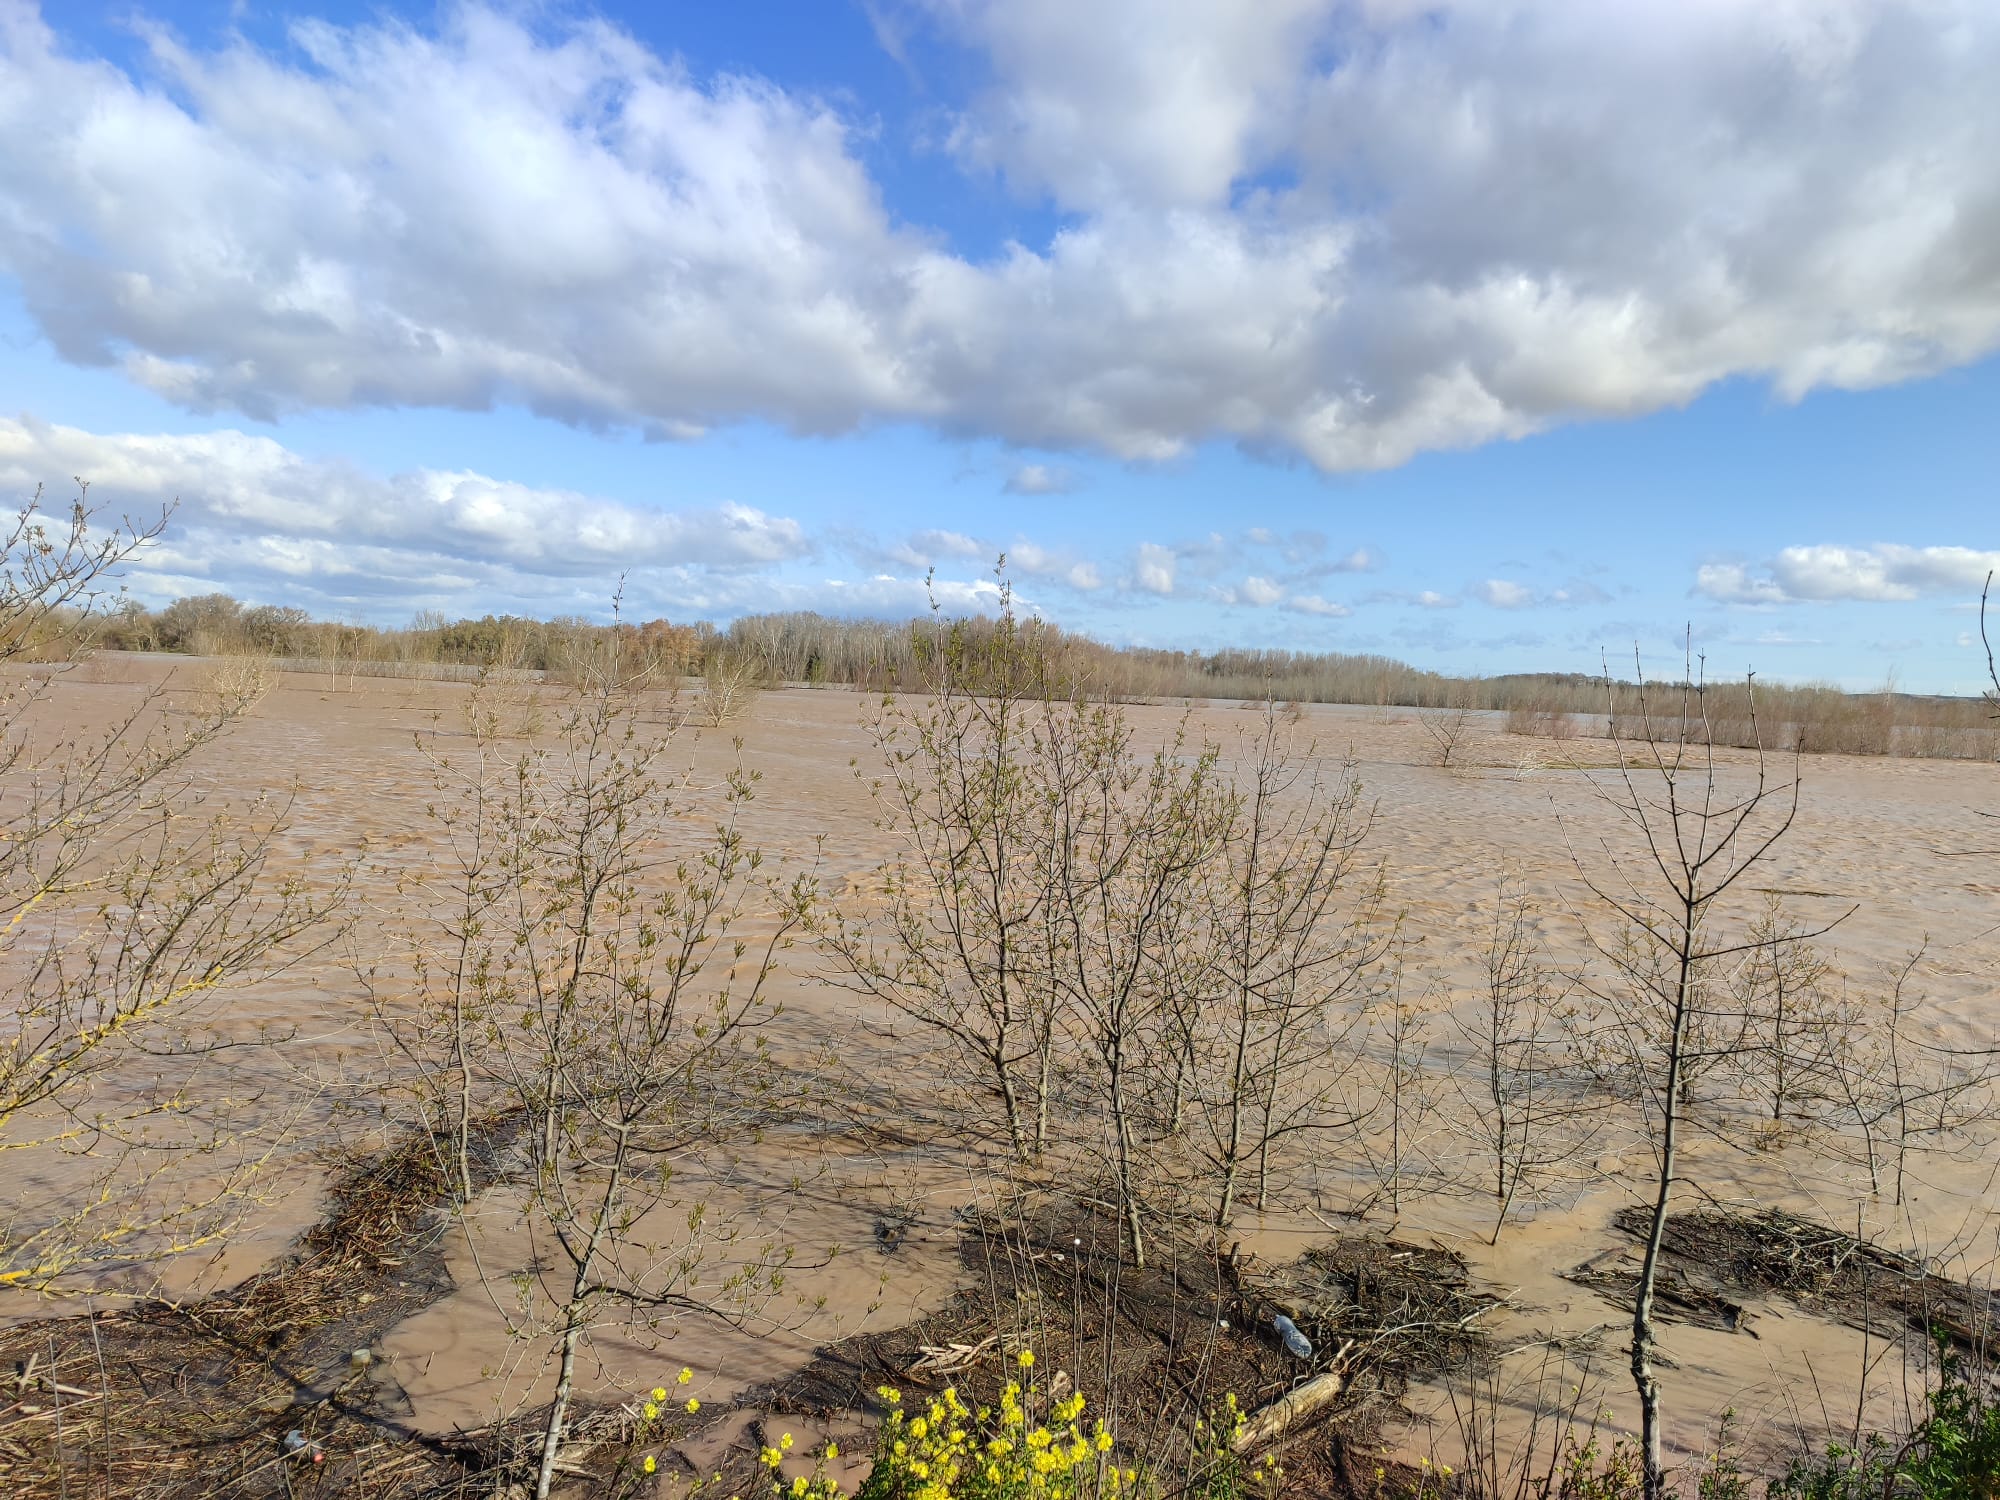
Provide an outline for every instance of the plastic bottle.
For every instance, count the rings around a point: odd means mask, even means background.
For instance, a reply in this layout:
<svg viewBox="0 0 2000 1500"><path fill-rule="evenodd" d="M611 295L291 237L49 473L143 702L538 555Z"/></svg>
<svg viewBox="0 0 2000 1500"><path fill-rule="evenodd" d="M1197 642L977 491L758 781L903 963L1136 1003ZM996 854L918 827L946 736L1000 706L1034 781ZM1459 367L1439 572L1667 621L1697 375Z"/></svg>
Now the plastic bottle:
<svg viewBox="0 0 2000 1500"><path fill-rule="evenodd" d="M325 1455L319 1444L306 1438L301 1431L294 1429L286 1433L283 1439L283 1448L288 1455L318 1464L323 1462Z"/></svg>
<svg viewBox="0 0 2000 1500"><path fill-rule="evenodd" d="M1288 1352L1299 1359L1310 1359L1313 1351L1312 1344L1289 1317L1279 1313L1274 1320L1274 1327Z"/></svg>

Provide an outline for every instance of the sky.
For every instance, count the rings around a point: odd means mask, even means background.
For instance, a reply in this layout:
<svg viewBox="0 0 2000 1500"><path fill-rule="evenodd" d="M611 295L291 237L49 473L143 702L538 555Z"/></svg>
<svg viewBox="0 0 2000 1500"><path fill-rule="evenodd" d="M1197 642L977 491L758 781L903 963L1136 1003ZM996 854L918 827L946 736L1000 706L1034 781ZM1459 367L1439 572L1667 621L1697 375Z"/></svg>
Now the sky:
<svg viewBox="0 0 2000 1500"><path fill-rule="evenodd" d="M2000 9L1986 0L1092 0L608 0L592 7L555 0L0 0L0 500L68 503L82 480L105 516L175 513L127 579L146 602L215 590L349 620L400 625L420 610L602 616L718 620L778 608L893 617L993 607L1001 554L1018 602L1063 625L1118 644L1377 652L1453 673L1677 666L1689 633L1710 674L1970 693L1983 681L1977 600L2000 545Z"/></svg>

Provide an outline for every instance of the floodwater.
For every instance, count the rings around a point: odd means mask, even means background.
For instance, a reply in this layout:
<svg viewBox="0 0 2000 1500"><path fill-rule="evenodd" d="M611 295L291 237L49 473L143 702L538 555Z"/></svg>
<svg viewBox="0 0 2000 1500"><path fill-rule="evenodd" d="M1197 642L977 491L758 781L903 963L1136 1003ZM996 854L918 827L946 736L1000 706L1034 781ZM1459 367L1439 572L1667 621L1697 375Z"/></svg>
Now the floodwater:
<svg viewBox="0 0 2000 1500"><path fill-rule="evenodd" d="M1513 1354L1495 1396L1508 1433L1538 1388L1579 1385L1621 1425L1631 1417L1618 1308L1557 1274L1619 1245L1611 1213L1650 1194L1651 1148L1611 1110L1493 1245L1480 1148L1454 1121L1453 1027L1476 992L1502 871L1521 883L1557 951L1579 953L1584 925L1610 930L1588 882L1614 889L1644 854L1593 786L1611 773L1606 742L1510 737L1482 718L1444 770L1409 711L1316 707L1296 728L1333 767L1350 756L1376 814L1368 850L1385 863L1387 902L1410 939L1402 993L1436 1015L1419 1155L1398 1202L1394 1232L1455 1247L1508 1300L1487 1326ZM243 1152L264 1163L258 1198L225 1244L172 1262L159 1283L176 1296L231 1282L272 1261L317 1213L328 1160L385 1141L408 1102L395 1086L405 1067L382 1025L405 1005L412 950L438 939L437 914L415 890L442 857L437 762L471 754L465 684L287 673L225 740L198 755L188 775L211 809L282 805L271 868L329 889L345 878L348 924L285 971L205 1000L202 1021L217 1034L260 1043L205 1059L195 1080ZM829 1337L901 1323L950 1296L956 1273L954 1211L992 1191L993 1144L935 1127L939 1087L909 1026L833 984L808 946L780 958L778 1054L804 1068L837 1053L835 1124L823 1137L782 1131L744 1150L722 1174L681 1184L757 1241L795 1250L784 1293L739 1327L690 1315L602 1332L588 1347L579 1377L587 1394L631 1394L694 1368L689 1394L710 1401L800 1365ZM1928 1049L2000 1046L2000 835L2000 774L1981 764L1807 757L1796 826L1730 899L1746 915L1771 891L1802 921L1842 920L1823 941L1850 993L1874 996L1921 942L1914 1024ZM864 916L868 879L896 849L861 777L879 762L861 718L870 700L842 690L764 692L725 730L681 730L673 751L710 787L736 761L762 775L743 825L773 870L818 866L823 888ZM531 1331L538 1246L518 1199L496 1190L450 1227L446 1250L458 1290L394 1330L381 1351L422 1426L477 1425L548 1390L550 1342ZM1996 1260L1995 1161L1979 1148L1914 1161L1901 1205L1870 1187L1850 1148L1695 1132L1680 1200L1754 1209L1780 1205L1936 1258L1953 1274L1983 1281ZM1856 1333L1771 1302L1736 1334L1667 1326L1663 1378L1677 1446L1696 1452L1725 1408L1769 1448L1852 1420L1857 1409L1892 1418L1907 1400L1903 1366ZM58 674L33 716L41 734L107 724L155 689L154 716L167 725L206 691L205 665L107 656ZM1246 1248L1271 1259L1293 1253L1367 1198L1371 1224L1391 1224L1380 1176L1323 1140L1290 1173L1280 1208L1238 1228ZM82 1190L92 1165L49 1148L0 1154L0 1197L30 1216ZM1181 722L1230 746L1256 719L1233 704L1133 707L1142 744ZM1439 1419L1403 1432L1410 1454L1461 1454L1452 1409L1469 1399L1442 1386L1413 1402ZM107 1109L159 1077L126 1069L96 1083ZM150 1190L214 1179L213 1163L182 1166ZM1750 756L1724 753L1732 786L1751 773ZM643 732L661 733L673 713L662 700ZM31 1316L40 1306L16 1298L0 1314Z"/></svg>

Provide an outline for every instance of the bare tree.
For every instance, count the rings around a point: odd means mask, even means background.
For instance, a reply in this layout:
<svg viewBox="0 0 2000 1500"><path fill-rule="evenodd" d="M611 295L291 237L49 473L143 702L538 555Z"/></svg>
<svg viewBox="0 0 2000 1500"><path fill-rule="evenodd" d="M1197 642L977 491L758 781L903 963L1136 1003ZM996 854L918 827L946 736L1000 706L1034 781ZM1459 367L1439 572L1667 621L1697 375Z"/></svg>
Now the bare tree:
<svg viewBox="0 0 2000 1500"><path fill-rule="evenodd" d="M1574 984L1552 959L1535 925L1532 899L1517 879L1501 875L1485 957L1485 985L1474 1012L1454 1019L1468 1051L1467 1064L1456 1075L1476 1133L1491 1158L1495 1218L1491 1241L1495 1244L1516 1201L1534 1192L1577 1153L1571 1127L1592 1101L1579 1081L1569 1022Z"/></svg>
<svg viewBox="0 0 2000 1500"><path fill-rule="evenodd" d="M1871 1192L1881 1193L1883 1170L1888 1169L1893 1203L1904 1203L1912 1155L1947 1155L1985 1147L1980 1128L1995 1120L1994 1083L2000 1079L2000 1057L1992 1050L1951 1048L1934 1039L1931 1028L1912 1024L1923 997L1915 987L1929 948L1926 942L1914 950L1886 976L1886 994L1869 1005L1844 1008L1834 1048L1816 1082L1822 1084L1841 1122L1860 1129Z"/></svg>
<svg viewBox="0 0 2000 1500"><path fill-rule="evenodd" d="M221 1045L197 1029L204 1002L236 983L276 971L304 950L300 940L339 902L344 878L336 871L323 897L266 873L281 813L270 806L204 816L185 774L190 759L228 730L247 703L215 694L173 728L161 722L153 692L100 733L72 732L51 703L47 674L23 674L20 662L66 658L83 648L111 575L166 524L94 526L85 491L62 520L44 516L36 496L0 537L0 807L0 959L9 974L10 1027L0 1047L0 1150L55 1148L94 1158L82 1207L16 1213L0 1230L0 1284L44 1289L81 1268L142 1262L211 1241L244 1198L245 1172L229 1172L197 1201L140 1209L134 1184L109 1192L114 1172L154 1174L162 1145L218 1150L231 1142L233 1123L211 1119L209 1135L201 1135L205 1103L172 1079ZM136 1094L98 1087L135 1062L163 1081ZM151 1123L176 1122L169 1141L145 1138Z"/></svg>
<svg viewBox="0 0 2000 1500"><path fill-rule="evenodd" d="M677 822L687 781L663 769L669 740L640 738L631 700L608 678L569 712L556 749L525 753L500 775L475 761L432 807L450 837L447 966L420 970L418 999L430 1015L405 1044L419 1053L426 1122L447 1143L458 1192L471 1194L466 1139L475 1110L498 1110L524 1126L523 1207L543 1313L528 1320L554 1342L557 1385L543 1424L535 1495L548 1496L568 1419L580 1349L614 1315L650 1324L691 1313L741 1320L780 1283L789 1252L772 1241L753 1242L707 1195L722 1155L784 1110L785 1076L768 1057L766 983L806 895L771 892L738 821L754 792L754 777L736 770L721 789L721 820L690 850Z"/></svg>
<svg viewBox="0 0 2000 1500"><path fill-rule="evenodd" d="M1137 752L1127 716L1114 707L1076 702L1038 725L1043 805L1049 810L1044 858L1051 873L1044 912L1047 983L1083 1039L1107 1132L1109 1161L1133 1262L1145 1265L1145 1188L1139 1156L1149 1067L1158 1054L1162 1023L1170 1013L1173 966L1162 957L1177 909L1196 899L1200 878L1227 833L1229 800L1218 784L1216 750L1187 746L1184 728L1150 758Z"/></svg>
<svg viewBox="0 0 2000 1500"><path fill-rule="evenodd" d="M724 649L711 652L702 664L702 688L696 709L704 722L717 728L745 713L770 674L765 662L747 652Z"/></svg>
<svg viewBox="0 0 2000 1500"><path fill-rule="evenodd" d="M1365 1210L1385 1200L1392 1220L1398 1219L1413 1183L1434 1178L1426 1168L1434 1163L1429 1146L1434 1134L1445 1123L1430 1062L1440 1004L1436 986L1425 987L1412 996L1406 992L1409 944L1399 930L1389 952L1384 983L1384 1003L1371 1009L1367 1047L1372 1083L1368 1130L1358 1137L1373 1184L1359 1206Z"/></svg>
<svg viewBox="0 0 2000 1500"><path fill-rule="evenodd" d="M1748 934L1752 944L1732 976L1733 1005L1745 1021L1731 1063L1759 1113L1776 1129L1788 1119L1817 1114L1832 1092L1832 1074L1841 1064L1843 1050L1864 1024L1834 983L1836 976L1828 958L1805 936L1806 926L1786 914L1780 898L1773 894Z"/></svg>
<svg viewBox="0 0 2000 1500"><path fill-rule="evenodd" d="M420 1127L433 1143L440 1168L462 1207L473 1202L475 1187L472 1160L475 1123L493 1099L495 1080L491 1071L496 921L503 919L515 872L503 842L503 791L514 767L495 753L490 737L476 734L470 754L450 758L438 753L433 742L419 742L430 763L434 793L425 808L443 845L431 868L398 882L403 907L428 914L421 928L399 932L409 963L409 976L385 988L373 964L358 974L370 997L378 1036L403 1065L390 1076L413 1097Z"/></svg>
<svg viewBox="0 0 2000 1500"><path fill-rule="evenodd" d="M1321 777L1313 746L1294 744L1286 717L1267 701L1262 724L1243 755L1219 846L1209 868L1195 931L1167 942L1167 952L1193 968L1174 985L1176 1030L1193 1071L1203 1128L1200 1151L1214 1174L1213 1223L1229 1224L1248 1175L1258 1211L1267 1207L1274 1149L1297 1135L1356 1126L1367 1106L1342 1094L1360 1049L1348 1043L1365 1020L1379 966L1394 937L1382 915L1383 866L1364 864L1362 850L1373 824L1351 761L1331 780ZM1181 1091L1176 1057L1176 1106Z"/></svg>
<svg viewBox="0 0 2000 1500"><path fill-rule="evenodd" d="M1777 778L1760 750L1748 771L1732 777L1718 761L1706 720L1706 683L1690 658L1673 720L1656 717L1642 671L1637 692L1637 748L1626 731L1614 693L1609 731L1619 754L1616 776L1596 790L1624 827L1637 852L1623 857L1606 849L1604 865L1596 869L1571 847L1590 894L1620 920L1620 935L1613 941L1592 940L1611 981L1589 980L1606 1006L1608 1035L1626 1052L1629 1078L1656 1158L1651 1208L1633 1309L1631 1369L1641 1408L1641 1442L1646 1500L1662 1500L1667 1491L1654 1307L1663 1244L1690 1116L1685 1073L1698 1054L1704 1026L1722 1009L1713 990L1721 971L1759 951L1757 937L1727 931L1717 916L1721 902L1790 830L1798 809L1800 783L1796 757L1789 776ZM1755 723L1754 681L1745 694ZM1800 935L1815 938L1832 923Z"/></svg>
<svg viewBox="0 0 2000 1500"><path fill-rule="evenodd" d="M901 852L886 870L879 928L826 911L812 924L842 983L895 1009L944 1041L979 1096L993 1103L1015 1160L1033 1161L1048 1145L1059 1035L1054 994L1045 981L1044 939L1051 874L1047 839L1036 830L1048 815L1046 778L1037 729L1064 703L1064 691L1038 621L1017 619L1003 579L1000 619L985 630L945 620L935 601L921 659L926 693L910 700L888 700L868 726L881 758L882 776L867 778L886 826L901 840Z"/></svg>
<svg viewBox="0 0 2000 1500"><path fill-rule="evenodd" d="M1419 712L1418 721L1432 742L1435 765L1443 769L1449 769L1453 758L1474 722L1471 695L1467 688L1461 687L1450 694L1448 701L1440 707Z"/></svg>

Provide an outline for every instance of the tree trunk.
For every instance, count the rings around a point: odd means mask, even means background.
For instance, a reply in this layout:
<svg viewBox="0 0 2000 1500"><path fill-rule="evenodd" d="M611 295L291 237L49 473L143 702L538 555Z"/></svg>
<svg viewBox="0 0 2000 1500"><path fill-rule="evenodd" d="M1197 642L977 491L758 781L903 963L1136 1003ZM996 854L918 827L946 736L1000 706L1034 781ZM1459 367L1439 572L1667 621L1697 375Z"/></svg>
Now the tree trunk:
<svg viewBox="0 0 2000 1500"><path fill-rule="evenodd" d="M575 1353L583 1328L583 1309L573 1304L567 1311L557 1388L544 1431L534 1500L548 1500L568 1404L574 1383Z"/></svg>
<svg viewBox="0 0 2000 1500"><path fill-rule="evenodd" d="M1664 1111L1657 1192L1649 1224L1645 1253L1635 1297L1631 1367L1641 1406L1641 1436L1645 1500L1667 1500L1659 1381L1652 1363L1655 1341L1652 1314L1663 1240L1677 1160L1681 1073L1691 995L1694 936L1691 922L1684 930L1675 1005L1668 1045L1668 1070L1662 1095Z"/></svg>

